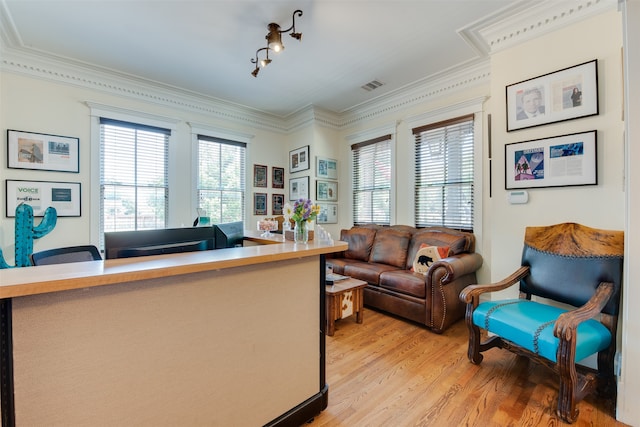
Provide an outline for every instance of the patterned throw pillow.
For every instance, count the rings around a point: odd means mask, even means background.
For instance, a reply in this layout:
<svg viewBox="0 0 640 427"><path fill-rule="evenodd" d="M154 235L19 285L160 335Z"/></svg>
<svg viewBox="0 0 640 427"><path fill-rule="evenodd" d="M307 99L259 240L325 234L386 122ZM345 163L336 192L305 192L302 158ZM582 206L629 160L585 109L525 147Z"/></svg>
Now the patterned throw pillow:
<svg viewBox="0 0 640 427"><path fill-rule="evenodd" d="M416 254L413 264L412 271L422 274L426 274L430 266L435 262L447 257L449 254L449 247L429 246L425 244L422 244Z"/></svg>

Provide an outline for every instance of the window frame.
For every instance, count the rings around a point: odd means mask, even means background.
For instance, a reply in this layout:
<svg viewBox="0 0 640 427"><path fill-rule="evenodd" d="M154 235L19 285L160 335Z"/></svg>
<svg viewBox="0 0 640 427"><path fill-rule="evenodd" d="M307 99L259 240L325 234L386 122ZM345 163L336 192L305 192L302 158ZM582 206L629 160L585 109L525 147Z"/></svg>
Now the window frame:
<svg viewBox="0 0 640 427"><path fill-rule="evenodd" d="M475 192L475 161L476 155L475 140L474 113L461 116L417 127L412 129L414 140L414 223L416 227L440 226L453 228L472 232L475 225L474 218L476 197ZM427 218L419 219L417 212L421 211L420 194L431 189L439 190L439 198L441 205L439 221L429 222ZM449 190L462 189L457 193L463 193L470 188L472 207L469 223L465 221L461 201L457 201L455 212L448 216L446 206L452 202ZM433 157L438 157L432 162L440 164L443 156L442 168L434 173L426 172L421 160L428 161L431 153L431 145L426 144L425 133L435 133L432 137L441 136L445 138L442 142L441 149ZM463 145L459 144L460 139L448 138L448 133L461 130L461 125L471 129L473 133L471 140ZM456 156L457 160L470 161L472 170L468 171L467 166L453 167L449 166L451 156ZM429 181L423 185L419 185L418 178L419 173L424 177L443 178L440 182ZM470 148L472 151L470 159L465 151ZM455 179L462 175L463 180Z"/></svg>
<svg viewBox="0 0 640 427"><path fill-rule="evenodd" d="M394 220L394 196L393 192L394 176L395 171L394 166L394 135L389 133L362 141L351 145L350 157L351 167L351 200L352 204L351 217L353 225L373 224L386 225L390 225ZM384 143L388 144L388 159L389 177L388 186L378 188L372 187L367 190L355 188L358 183L356 178L357 169L363 168L356 165L356 152L372 146L378 146ZM388 196L388 209L386 221L377 221L373 214L374 205L372 203L371 208L370 222L357 221L358 212L356 199L360 193L367 192L371 193L376 190L383 190L386 188Z"/></svg>
<svg viewBox="0 0 640 427"><path fill-rule="evenodd" d="M166 214L168 227L172 224L173 218L178 216L175 211L177 204L172 202L176 192L171 189L175 187L175 169L173 165L174 160L172 154L175 146L177 125L182 120L169 117L102 104L86 100L85 104L90 108L90 127L91 153L100 153L100 118L140 124L140 125L166 129L170 130L168 160L168 191L169 195L168 204L169 208ZM91 191L88 199L90 203L90 235L91 243L97 246L102 250L104 237L101 227L101 210L100 191ZM101 155L91 155L90 160L91 188L100 188L101 160Z"/></svg>
<svg viewBox="0 0 640 427"><path fill-rule="evenodd" d="M219 223L241 221L246 222L247 214L247 159L248 143L199 133L195 135L195 147L194 152L195 160L194 164L195 182L195 199L197 208L201 208L200 203L200 194L201 190L218 191L222 192L226 190L222 187L218 188L209 188L203 189L200 183L200 151L201 141L207 141L217 144L240 147L244 150L241 156L241 161L244 163L240 166L241 172L241 184L240 188L241 196L241 205L240 210L241 214L241 218L231 219L226 220L222 218L211 218L212 224ZM211 216L211 212L207 212L207 216Z"/></svg>

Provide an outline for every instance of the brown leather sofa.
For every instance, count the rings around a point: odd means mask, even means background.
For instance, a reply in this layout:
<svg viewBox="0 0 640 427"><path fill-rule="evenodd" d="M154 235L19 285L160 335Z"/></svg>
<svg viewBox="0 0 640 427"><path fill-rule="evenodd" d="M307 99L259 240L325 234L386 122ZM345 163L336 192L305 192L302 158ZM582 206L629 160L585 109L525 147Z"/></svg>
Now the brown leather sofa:
<svg viewBox="0 0 640 427"><path fill-rule="evenodd" d="M327 256L327 265L332 266L334 272L366 281L368 285L364 290L364 302L366 306L385 311L426 326L436 333L440 333L464 316L465 306L459 299L459 292L468 285L476 282L476 272L483 263L481 255L475 253L475 238L473 234L440 227L418 228L404 225L388 226L357 226L347 230L341 230L341 240L349 244L348 250ZM413 271L414 260L419 249L426 246L448 248L448 256L430 264L425 275Z"/></svg>

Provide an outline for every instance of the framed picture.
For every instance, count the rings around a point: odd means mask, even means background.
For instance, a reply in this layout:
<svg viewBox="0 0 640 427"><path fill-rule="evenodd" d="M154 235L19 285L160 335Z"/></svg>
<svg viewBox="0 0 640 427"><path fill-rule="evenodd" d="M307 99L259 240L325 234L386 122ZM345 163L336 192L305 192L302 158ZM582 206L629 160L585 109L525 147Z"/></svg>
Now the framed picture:
<svg viewBox="0 0 640 427"><path fill-rule="evenodd" d="M8 145L7 158L9 168L68 172L79 173L79 138L61 136L13 130L7 130L7 141Z"/></svg>
<svg viewBox="0 0 640 427"><path fill-rule="evenodd" d="M331 179L337 179L337 160L321 157L316 157L316 177L320 178Z"/></svg>
<svg viewBox="0 0 640 427"><path fill-rule="evenodd" d="M285 198L284 194L272 194L272 215L282 215L283 213L283 207L285 202Z"/></svg>
<svg viewBox="0 0 640 427"><path fill-rule="evenodd" d="M507 86L506 87L507 131L511 131L546 124L590 116L598 114L598 98L597 59L588 62L554 72Z"/></svg>
<svg viewBox="0 0 640 427"><path fill-rule="evenodd" d="M316 180L316 201L338 201L338 196L337 192L338 188L338 183L335 181L330 181Z"/></svg>
<svg viewBox="0 0 640 427"><path fill-rule="evenodd" d="M254 180L253 187L267 187L267 166L262 165L254 164Z"/></svg>
<svg viewBox="0 0 640 427"><path fill-rule="evenodd" d="M265 193L254 193L254 215L267 215L267 194Z"/></svg>
<svg viewBox="0 0 640 427"><path fill-rule="evenodd" d="M292 173L298 172L310 169L309 160L309 145L293 150L289 152L289 172Z"/></svg>
<svg viewBox="0 0 640 427"><path fill-rule="evenodd" d="M291 178L289 181L289 200L296 200L302 198L309 199L309 176L297 178Z"/></svg>
<svg viewBox="0 0 640 427"><path fill-rule="evenodd" d="M334 224L338 222L338 205L334 203L317 203L320 208L320 212L317 217L317 222L320 223Z"/></svg>
<svg viewBox="0 0 640 427"><path fill-rule="evenodd" d="M278 167L272 167L272 188L284 189L284 168Z"/></svg>
<svg viewBox="0 0 640 427"><path fill-rule="evenodd" d="M505 145L505 189L511 189L593 185L597 185L597 165L596 130L587 132L571 134L510 144Z"/></svg>
<svg viewBox="0 0 640 427"><path fill-rule="evenodd" d="M80 183L13 180L6 180L6 217L15 217L15 211L17 206L21 203L27 203L33 208L34 216L43 216L45 211L48 207L52 207L56 209L58 217L77 217L81 216L81 195L80 191L81 187Z"/></svg>

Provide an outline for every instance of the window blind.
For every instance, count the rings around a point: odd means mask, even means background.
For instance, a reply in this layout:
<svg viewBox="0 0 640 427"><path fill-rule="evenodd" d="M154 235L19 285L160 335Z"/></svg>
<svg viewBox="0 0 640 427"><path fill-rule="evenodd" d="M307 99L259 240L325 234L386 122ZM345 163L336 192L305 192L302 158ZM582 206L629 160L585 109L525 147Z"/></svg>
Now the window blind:
<svg viewBox="0 0 640 427"><path fill-rule="evenodd" d="M413 129L415 141L415 222L417 227L440 226L473 231L474 191L474 115L469 115Z"/></svg>
<svg viewBox="0 0 640 427"><path fill-rule="evenodd" d="M244 221L245 203L245 170L246 143L232 141L198 134L198 172L197 195L200 208L205 210L213 223L222 223L240 221Z"/></svg>
<svg viewBox="0 0 640 427"><path fill-rule="evenodd" d="M165 228L167 224L168 196L168 147L171 130L110 119L100 118L100 153L101 237L105 231L118 231Z"/></svg>
<svg viewBox="0 0 640 427"><path fill-rule="evenodd" d="M352 153L353 213L353 223L356 225L370 223L389 225L390 221L391 160L391 135L386 135L381 137L362 142L351 146Z"/></svg>

